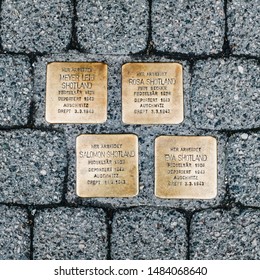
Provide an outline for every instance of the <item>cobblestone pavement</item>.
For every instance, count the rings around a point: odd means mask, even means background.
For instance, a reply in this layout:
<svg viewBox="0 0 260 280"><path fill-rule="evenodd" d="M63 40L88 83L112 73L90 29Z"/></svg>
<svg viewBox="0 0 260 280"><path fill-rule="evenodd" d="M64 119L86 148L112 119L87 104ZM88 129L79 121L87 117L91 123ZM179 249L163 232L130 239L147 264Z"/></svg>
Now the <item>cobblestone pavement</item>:
<svg viewBox="0 0 260 280"><path fill-rule="evenodd" d="M131 0L127 1L75 0L24 0L1 0L0 82L0 209L0 259L260 259L260 80L259 64L260 60L260 8L258 0L194 0ZM82 133L135 133L139 139L139 195L133 198L101 198L81 199L75 195L75 137ZM154 137L161 135L211 135L218 139L218 196L211 200L158 199L154 195ZM184 98L185 120L179 125L126 125L121 122L121 67L125 62L180 62L184 68ZM45 102L46 64L53 61L95 61L108 63L108 120L102 124L72 125L63 124L53 125L45 121Z"/></svg>

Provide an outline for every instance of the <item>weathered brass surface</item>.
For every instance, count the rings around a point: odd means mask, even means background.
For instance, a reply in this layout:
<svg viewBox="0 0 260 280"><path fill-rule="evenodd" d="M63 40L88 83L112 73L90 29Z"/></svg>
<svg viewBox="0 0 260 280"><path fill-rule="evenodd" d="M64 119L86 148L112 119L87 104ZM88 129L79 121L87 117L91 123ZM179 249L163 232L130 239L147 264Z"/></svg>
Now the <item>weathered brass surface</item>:
<svg viewBox="0 0 260 280"><path fill-rule="evenodd" d="M68 62L52 62L47 65L46 103L46 120L50 123L101 123L106 121L107 115L107 65L103 63Z"/></svg>
<svg viewBox="0 0 260 280"><path fill-rule="evenodd" d="M122 66L122 118L124 123L131 124L176 124L182 122L184 117L183 100L183 74L182 65L178 63L128 63Z"/></svg>
<svg viewBox="0 0 260 280"><path fill-rule="evenodd" d="M81 135L77 137L76 150L77 164L76 168L77 184L76 190L78 196L83 197L131 197L138 194L138 177L138 139L136 135L130 134L117 134L111 135L105 134L99 135L92 134L90 135Z"/></svg>
<svg viewBox="0 0 260 280"><path fill-rule="evenodd" d="M155 141L155 196L162 198L193 199L213 199L217 194L217 142L215 138L210 136L158 136Z"/></svg>

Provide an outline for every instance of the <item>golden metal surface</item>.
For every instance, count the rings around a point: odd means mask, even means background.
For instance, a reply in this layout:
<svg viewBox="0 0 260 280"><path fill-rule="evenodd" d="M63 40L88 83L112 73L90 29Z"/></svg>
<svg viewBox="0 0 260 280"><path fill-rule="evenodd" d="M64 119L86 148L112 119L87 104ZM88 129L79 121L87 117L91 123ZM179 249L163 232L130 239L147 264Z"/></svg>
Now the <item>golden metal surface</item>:
<svg viewBox="0 0 260 280"><path fill-rule="evenodd" d="M174 124L181 123L184 117L183 100L183 74L182 65L178 63L128 63L122 66L122 118L124 123L131 124Z"/></svg>
<svg viewBox="0 0 260 280"><path fill-rule="evenodd" d="M50 123L102 123L106 121L107 115L107 65L103 63L68 62L52 62L47 65L46 103L46 121Z"/></svg>
<svg viewBox="0 0 260 280"><path fill-rule="evenodd" d="M104 134L100 135L94 134L88 135L81 135L77 137L76 151L77 163L76 171L77 181L76 191L78 196L83 197L132 197L138 194L138 143L138 136L131 134Z"/></svg>
<svg viewBox="0 0 260 280"><path fill-rule="evenodd" d="M155 141L155 196L162 198L193 199L213 199L217 194L217 142L215 138L210 136L158 136Z"/></svg>

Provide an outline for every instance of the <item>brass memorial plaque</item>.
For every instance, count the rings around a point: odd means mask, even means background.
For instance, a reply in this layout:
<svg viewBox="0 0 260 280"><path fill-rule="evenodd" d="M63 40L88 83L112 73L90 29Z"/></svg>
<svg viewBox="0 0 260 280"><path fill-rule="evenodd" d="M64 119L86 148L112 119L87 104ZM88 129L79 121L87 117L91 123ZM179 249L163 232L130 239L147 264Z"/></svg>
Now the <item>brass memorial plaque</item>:
<svg viewBox="0 0 260 280"><path fill-rule="evenodd" d="M155 196L162 198L195 199L213 199L217 194L217 142L215 138L210 136L158 136L155 141Z"/></svg>
<svg viewBox="0 0 260 280"><path fill-rule="evenodd" d="M81 135L77 137L76 151L77 159L77 195L81 197L131 197L138 194L138 177L138 136L131 134L119 134L109 135L105 134L99 135L89 134L91 135Z"/></svg>
<svg viewBox="0 0 260 280"><path fill-rule="evenodd" d="M184 117L183 100L183 74L182 65L178 63L128 63L122 66L122 118L124 123L131 124L177 124L182 122Z"/></svg>
<svg viewBox="0 0 260 280"><path fill-rule="evenodd" d="M50 123L101 123L106 121L107 115L107 64L102 63L69 62L52 62L47 65L46 103L46 120Z"/></svg>

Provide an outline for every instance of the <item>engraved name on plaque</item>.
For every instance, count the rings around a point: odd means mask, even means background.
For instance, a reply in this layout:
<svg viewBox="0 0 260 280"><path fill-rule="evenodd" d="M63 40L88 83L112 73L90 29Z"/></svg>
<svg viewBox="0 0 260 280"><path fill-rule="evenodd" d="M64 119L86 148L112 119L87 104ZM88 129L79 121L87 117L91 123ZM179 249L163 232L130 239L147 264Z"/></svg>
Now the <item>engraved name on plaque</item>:
<svg viewBox="0 0 260 280"><path fill-rule="evenodd" d="M99 63L91 62L87 63L83 62L52 62L47 65L46 98L46 120L50 123L102 123L106 121L107 115L107 65L103 63Z"/></svg>
<svg viewBox="0 0 260 280"><path fill-rule="evenodd" d="M88 135L81 135L77 137L76 150L77 165L76 170L77 177L76 190L78 196L83 197L132 197L138 194L138 137L133 134L105 134L99 135L90 134Z"/></svg>
<svg viewBox="0 0 260 280"><path fill-rule="evenodd" d="M177 124L183 121L184 116L183 101L183 72L182 65L178 63L128 63L122 66L122 118L124 123L131 124Z"/></svg>
<svg viewBox="0 0 260 280"><path fill-rule="evenodd" d="M213 199L217 194L217 142L215 138L210 136L158 136L155 141L155 195L160 198L194 199Z"/></svg>

